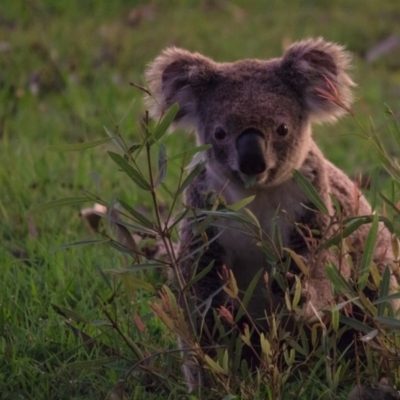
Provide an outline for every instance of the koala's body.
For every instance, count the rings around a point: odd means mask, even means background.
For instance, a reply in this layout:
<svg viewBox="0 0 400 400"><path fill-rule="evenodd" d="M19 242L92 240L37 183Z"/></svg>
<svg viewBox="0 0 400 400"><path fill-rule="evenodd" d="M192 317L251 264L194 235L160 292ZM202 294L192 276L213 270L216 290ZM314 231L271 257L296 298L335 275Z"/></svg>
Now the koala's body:
<svg viewBox="0 0 400 400"><path fill-rule="evenodd" d="M176 102L180 107L176 122L195 129L199 144L212 144L206 155L206 167L186 190L186 204L199 209L205 208L205 193L212 191L221 194L230 205L244 198L255 196L253 201L247 206L258 219L262 233L261 239L273 243L273 231L279 228L281 247L290 249L302 257L309 272L302 285L302 312L300 318L311 321L332 305L334 298L325 267L327 263L334 264L347 280L351 274L350 266L332 250L314 251L319 243L336 229L333 221L338 221L331 195L338 200L343 218L353 215L371 215L372 211L367 201L348 177L325 158L311 137L311 123L316 122L333 121L346 112L352 100L351 88L355 85L348 74L350 56L342 47L319 38L307 40L293 44L282 57L268 60L244 60L231 63L218 63L202 55L175 48L166 49L148 68L147 77L153 97L148 97L151 115L158 116ZM197 273L214 261L213 268L193 287L199 304L210 298L214 308L228 301L223 291L218 291L222 284L221 269L223 265L232 270L240 289L245 291L255 275L260 269L271 273L271 268L264 253L253 236L238 223L227 219L220 219L214 227L208 228L207 233L210 244L198 262ZM267 301L264 296L265 282L260 278L248 307L250 315L257 319L284 305L284 296L272 294ZM383 266L393 258L390 234L381 223L373 261ZM316 212L315 207L293 177L293 170L299 170L313 186L328 208L328 214ZM351 236L354 259L361 257L369 226L363 225ZM188 223L183 228L182 251L192 251L196 240ZM183 276L187 278L193 274L194 257L185 260L181 266ZM189 385L196 384L197 375L187 368ZM391 275L391 291L399 289L397 279ZM249 179L253 184L246 188Z"/></svg>

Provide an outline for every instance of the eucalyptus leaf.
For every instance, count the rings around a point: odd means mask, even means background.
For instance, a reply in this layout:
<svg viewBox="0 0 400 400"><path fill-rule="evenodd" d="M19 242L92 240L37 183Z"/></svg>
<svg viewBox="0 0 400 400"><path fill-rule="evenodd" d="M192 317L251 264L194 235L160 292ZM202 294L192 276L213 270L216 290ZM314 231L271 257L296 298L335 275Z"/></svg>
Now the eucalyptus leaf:
<svg viewBox="0 0 400 400"><path fill-rule="evenodd" d="M155 130L153 136L156 141L158 141L167 131L173 122L179 110L179 106L177 102L171 106L162 120L158 125Z"/></svg>
<svg viewBox="0 0 400 400"><path fill-rule="evenodd" d="M112 140L116 146L120 148L124 153L126 152L126 148L121 138L117 135L104 126L104 129L106 133Z"/></svg>
<svg viewBox="0 0 400 400"><path fill-rule="evenodd" d="M149 219L145 217L143 213L137 211L122 199L118 199L118 200L120 204L125 210L131 214L134 219L145 227L149 229L154 230L155 227L153 223Z"/></svg>
<svg viewBox="0 0 400 400"><path fill-rule="evenodd" d="M64 152L73 151L79 151L84 150L98 146L108 142L115 138L115 135L114 137L104 138L86 142L81 143L65 144L55 145L51 145L47 147L48 150Z"/></svg>
<svg viewBox="0 0 400 400"><path fill-rule="evenodd" d="M59 207L76 205L88 202L88 198L86 197L71 197L67 198L59 199L37 206L30 210L31 213L38 213L52 209L57 209L61 208Z"/></svg>
<svg viewBox="0 0 400 400"><path fill-rule="evenodd" d="M107 243L111 240L107 239L100 240L102 239L97 240L95 239L93 240L87 240L79 241L68 244L63 245L52 250L51 252L56 252L62 250L68 249L74 247L84 246L96 244L102 244Z"/></svg>
<svg viewBox="0 0 400 400"><path fill-rule="evenodd" d="M373 260L373 256L378 233L379 220L377 215L375 215L370 229L367 236L365 243L363 247L364 249L361 260L360 265L360 276L357 282L360 290L364 290L365 286L366 286L369 274L369 269L371 264Z"/></svg>
<svg viewBox="0 0 400 400"><path fill-rule="evenodd" d="M382 275L382 278L380 283L379 292L379 299L387 297L389 295L390 283L391 271L390 269L387 265ZM378 304L377 308L378 312L378 316L382 316L384 312L386 306L384 302L382 302Z"/></svg>
<svg viewBox="0 0 400 400"><path fill-rule="evenodd" d="M206 144L208 145L203 145L187 150L184 151L170 157L169 156L169 161L172 161L180 158L184 158L184 156L186 160L188 157L201 152L204 151L205 151L212 147L213 146Z"/></svg>
<svg viewBox="0 0 400 400"><path fill-rule="evenodd" d="M229 206L228 208L234 211L237 211L245 207L249 204L254 200L255 196L251 196L242 199L235 203L230 205Z"/></svg>
<svg viewBox="0 0 400 400"><path fill-rule="evenodd" d="M293 176L296 181L307 197L314 205L321 212L325 214L329 214L327 207L312 184L311 184L303 174L297 170L293 170Z"/></svg>
<svg viewBox="0 0 400 400"><path fill-rule="evenodd" d="M116 153L109 151L108 152L109 155L117 165L128 175L131 180L135 182L138 186L145 190L150 191L151 191L151 187L150 185L137 170L126 161L123 157Z"/></svg>
<svg viewBox="0 0 400 400"><path fill-rule="evenodd" d="M328 264L325 268L328 276L331 282L338 293L350 295L351 294L353 298L357 297L356 294L352 288L333 264Z"/></svg>
<svg viewBox="0 0 400 400"><path fill-rule="evenodd" d="M354 318L348 317L344 314L340 314L340 322L351 327L359 331L367 333L372 332L373 328ZM400 320L399 323L400 325Z"/></svg>
<svg viewBox="0 0 400 400"><path fill-rule="evenodd" d="M394 300L400 299L400 291L391 294L386 296L380 297L375 301L372 303L375 305L377 305L381 303L390 302Z"/></svg>
<svg viewBox="0 0 400 400"><path fill-rule="evenodd" d="M203 162L198 163L192 170L182 183L177 192L177 195L181 194L186 188L190 184L191 184L198 175L204 170L206 163L206 161L201 161Z"/></svg>
<svg viewBox="0 0 400 400"><path fill-rule="evenodd" d="M164 182L166 176L167 170L168 160L167 162L166 148L164 144L160 143L158 159L158 174L155 185L156 188L160 186L160 184Z"/></svg>
<svg viewBox="0 0 400 400"><path fill-rule="evenodd" d="M373 319L380 324L385 325L394 329L400 329L400 321L398 318L394 318L381 316L378 316Z"/></svg>

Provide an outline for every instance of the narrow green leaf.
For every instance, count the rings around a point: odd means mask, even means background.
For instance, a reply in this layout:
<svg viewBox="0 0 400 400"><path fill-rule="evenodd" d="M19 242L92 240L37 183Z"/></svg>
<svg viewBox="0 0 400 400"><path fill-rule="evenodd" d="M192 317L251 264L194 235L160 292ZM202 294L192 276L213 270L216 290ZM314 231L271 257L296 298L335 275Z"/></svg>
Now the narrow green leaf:
<svg viewBox="0 0 400 400"><path fill-rule="evenodd" d="M377 215L375 215L370 229L367 236L364 246L364 250L360 264L360 275L358 281L358 285L360 290L364 290L365 286L366 286L369 274L369 271L373 258L378 231L378 227L379 219Z"/></svg>
<svg viewBox="0 0 400 400"><path fill-rule="evenodd" d="M293 176L296 181L307 197L317 208L321 213L329 214L328 210L324 202L319 195L314 187L305 177L302 173L297 170L293 170Z"/></svg>
<svg viewBox="0 0 400 400"><path fill-rule="evenodd" d="M91 325L96 327L105 326L113 326L111 322L107 320L95 320L90 322Z"/></svg>
<svg viewBox="0 0 400 400"><path fill-rule="evenodd" d="M229 209L235 211L237 211L241 209L246 206L254 200L255 196L249 196L251 197L247 197L233 204L228 206Z"/></svg>
<svg viewBox="0 0 400 400"><path fill-rule="evenodd" d="M130 146L128 150L129 154L131 154L135 152L137 150L141 148L142 148L143 144L134 144Z"/></svg>
<svg viewBox="0 0 400 400"><path fill-rule="evenodd" d="M340 219L341 219L342 212L340 204L337 199L334 195L330 194L330 197L333 205L335 209L336 214L339 220Z"/></svg>
<svg viewBox="0 0 400 400"><path fill-rule="evenodd" d="M397 318L386 317L380 316L378 316L374 318L374 321L392 328L399 329L400 329L400 320Z"/></svg>
<svg viewBox="0 0 400 400"><path fill-rule="evenodd" d="M344 226L343 230L338 234L325 241L322 245L322 248L326 249L338 244L339 243L345 238L347 237L355 231L362 225L366 223L367 223L367 219L364 217L357 217L357 219L353 220L352 219L349 223L345 223Z"/></svg>
<svg viewBox="0 0 400 400"><path fill-rule="evenodd" d="M102 205L108 208L109 207L109 203L106 201L102 199L96 195L92 193L85 190L84 193L88 201L92 201L96 204L97 203Z"/></svg>
<svg viewBox="0 0 400 400"><path fill-rule="evenodd" d="M136 273L141 270L149 270L166 267L165 266L165 264L157 263L153 263L133 264L131 266L124 268L120 268L116 269L114 268L104 270L115 275L130 273Z"/></svg>
<svg viewBox="0 0 400 400"><path fill-rule="evenodd" d="M344 314L340 314L340 322L351 327L359 331L367 333L371 332L373 329L360 321L356 320L356 319L345 316Z"/></svg>
<svg viewBox="0 0 400 400"><path fill-rule="evenodd" d="M261 276L264 270L260 269L254 276L244 294L242 302L243 307L240 307L235 317L236 322L240 320L240 319L244 314L246 308L249 303L249 302L252 297L257 284L259 284Z"/></svg>
<svg viewBox="0 0 400 400"><path fill-rule="evenodd" d="M167 163L166 148L164 144L160 143L158 159L158 174L157 179L155 185L156 188L160 186L160 184L164 182L166 176L167 170Z"/></svg>
<svg viewBox="0 0 400 400"><path fill-rule="evenodd" d="M173 221L169 227L168 228L170 231L184 219L187 215L190 210L191 209L186 207L183 211L180 212L172 218L172 222Z"/></svg>
<svg viewBox="0 0 400 400"><path fill-rule="evenodd" d="M173 161L173 160L185 157L186 160L191 156L195 154L200 152L205 151L212 147L213 146L206 144L208 145L203 145L187 150L184 151L170 157L169 156L169 161Z"/></svg>
<svg viewBox="0 0 400 400"><path fill-rule="evenodd" d="M203 251L208 248L210 244L216 240L223 232L224 231L220 231L220 232L211 238L212 239L208 238L208 241L204 243L201 238L200 236L194 241L192 242L193 250L187 254L180 258L180 262L182 262L188 259L190 259L196 255L200 254Z"/></svg>
<svg viewBox="0 0 400 400"><path fill-rule="evenodd" d="M390 302L394 300L400 299L400 290L399 292L393 293L389 295L381 297L380 297L375 301L372 303L375 305L382 303Z"/></svg>
<svg viewBox="0 0 400 400"><path fill-rule="evenodd" d="M117 218L113 218L110 214L105 215L99 214L102 218L106 218L108 222L112 222L119 226L122 226L126 228L134 233L136 232L139 233L154 235L154 230L152 229L145 228L145 227L141 225L137 225L129 223L124 220L121 220Z"/></svg>
<svg viewBox="0 0 400 400"><path fill-rule="evenodd" d="M324 268L326 268L326 272L331 282L338 293L350 295L349 294L353 295L353 297L357 297L355 292L333 264L329 264Z"/></svg>
<svg viewBox="0 0 400 400"><path fill-rule="evenodd" d="M154 230L155 226L154 225L149 219L144 216L144 214L137 211L122 199L118 199L118 201L124 209L132 215L134 219L145 227Z"/></svg>
<svg viewBox="0 0 400 400"><path fill-rule="evenodd" d="M351 298L345 301L343 301L339 303L334 307L334 311L339 311L348 304L353 303L354 303L360 299L357 297L355 298Z"/></svg>
<svg viewBox="0 0 400 400"><path fill-rule="evenodd" d="M76 205L88 202L88 198L86 197L68 197L70 198L65 198L56 200L37 206L30 210L31 213L38 213L49 210L50 209L57 209L61 208L59 207Z"/></svg>
<svg viewBox="0 0 400 400"><path fill-rule="evenodd" d="M126 161L123 157L116 153L109 151L108 152L109 155L113 160L130 178L133 181L140 187L145 190L150 191L151 191L151 187L149 183L143 178L139 172Z"/></svg>
<svg viewBox="0 0 400 400"><path fill-rule="evenodd" d="M380 284L379 291L379 299L387 297L389 295L390 283L390 279L391 273L390 269L387 265L385 269L386 270L384 270ZM378 316L382 316L384 312L386 305L384 302L382 302L378 304L377 308L378 312Z"/></svg>
<svg viewBox="0 0 400 400"><path fill-rule="evenodd" d="M381 193L379 193L380 196L384 201L390 208L391 210L395 212L396 215L399 215L400 213L400 211L398 207L391 201L385 196Z"/></svg>
<svg viewBox="0 0 400 400"><path fill-rule="evenodd" d="M202 161L193 168L192 170L182 183L177 192L177 195L180 195L186 188L189 184L193 182L193 181L204 169L207 162L206 161Z"/></svg>
<svg viewBox="0 0 400 400"><path fill-rule="evenodd" d="M296 253L296 252L289 248L284 248L282 249L289 253L291 258L296 264L304 275L304 276L308 277L309 275L309 268L305 263L302 257Z"/></svg>
<svg viewBox="0 0 400 400"><path fill-rule="evenodd" d="M301 347L299 343L296 341L292 339L288 339L288 344L297 352L304 356L310 355L309 354L308 349L306 348ZM301 332L303 333L304 331L302 328ZM304 341L303 344L305 343ZM307 344L308 346L308 343Z"/></svg>
<svg viewBox="0 0 400 400"><path fill-rule="evenodd" d="M250 212L247 208L243 208L245 213L240 213L232 211L220 210L216 211L210 210L201 210L197 213L194 209L196 217L207 216L211 216L217 218L222 218L249 224L258 227L260 230L260 226L258 221L254 214ZM248 234L248 229L247 232Z"/></svg>
<svg viewBox="0 0 400 400"><path fill-rule="evenodd" d="M65 364L65 367L69 369L95 369L104 367L106 365L118 360L118 358L116 357L107 357L109 358L104 358L100 359L98 358L94 360L83 361L79 361Z"/></svg>
<svg viewBox="0 0 400 400"><path fill-rule="evenodd" d="M85 318L73 311L61 306L58 306L54 304L52 304L53 309L60 315L64 317L65 318L76 321L86 323L88 322Z"/></svg>
<svg viewBox="0 0 400 400"><path fill-rule="evenodd" d="M224 371L222 367L220 366L218 362L214 361L210 356L206 355L205 354L204 359L206 364L213 373L219 373L224 374Z"/></svg>
<svg viewBox="0 0 400 400"><path fill-rule="evenodd" d="M112 140L116 146L120 148L124 153L126 152L126 148L123 142L119 136L117 135L116 135L107 128L105 126L103 127L106 133Z"/></svg>
<svg viewBox="0 0 400 400"><path fill-rule="evenodd" d="M112 247L118 251L122 253L125 253L131 255L132 257L135 253L133 250L114 241L110 241L109 244Z"/></svg>
<svg viewBox="0 0 400 400"><path fill-rule="evenodd" d="M107 243L110 241L107 239L100 239L96 240L87 240L79 241L64 245L61 246L51 250L52 253L74 247L84 246L96 244L102 244Z"/></svg>
<svg viewBox="0 0 400 400"><path fill-rule="evenodd" d="M153 136L156 141L158 141L166 132L173 122L179 110L179 106L177 102L171 106L162 120L158 125L155 130Z"/></svg>
<svg viewBox="0 0 400 400"><path fill-rule="evenodd" d="M213 259L206 267L197 274L188 282L186 284L183 290L183 292L194 285L197 282L201 279L213 268L215 259L214 261Z"/></svg>
<svg viewBox="0 0 400 400"><path fill-rule="evenodd" d="M244 212L249 218L251 222L257 229L259 238L263 237L262 236L262 229L258 219L250 209L246 208L244 208Z"/></svg>
<svg viewBox="0 0 400 400"><path fill-rule="evenodd" d="M53 145L48 146L47 149L53 151L67 152L70 151L79 151L84 150L98 146L110 141L115 137L108 137L110 138L105 138L99 139L92 141L80 143L67 144Z"/></svg>

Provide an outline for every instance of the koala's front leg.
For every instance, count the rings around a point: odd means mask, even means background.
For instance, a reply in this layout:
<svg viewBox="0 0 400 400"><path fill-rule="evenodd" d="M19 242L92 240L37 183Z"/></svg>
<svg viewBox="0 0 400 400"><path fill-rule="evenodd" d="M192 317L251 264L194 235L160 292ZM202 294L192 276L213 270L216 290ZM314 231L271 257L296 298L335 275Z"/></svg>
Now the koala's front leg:
<svg viewBox="0 0 400 400"><path fill-rule="evenodd" d="M303 282L302 293L302 297L303 301L301 313L299 317L302 320L309 323L314 322L320 317L322 316L322 311L329 310L334 302L334 294L332 290L332 285L326 271L326 267L329 263L334 266L339 270L346 280L348 279L350 271L349 266L344 260L339 260L339 257L333 252L329 250L323 250L316 254L313 254L306 262L306 264L309 268L309 273Z"/></svg>
<svg viewBox="0 0 400 400"><path fill-rule="evenodd" d="M328 309L334 300L331 284L326 272L326 265L333 264L347 280L349 276L349 266L336 254L331 250L319 249L320 244L332 233L332 218L334 214L332 202L329 196L329 181L322 154L317 148L313 148L309 153L303 165L300 170L313 186L324 203L328 211L326 214L316 210L314 205L308 200L297 220L290 239L290 248L299 255L301 255L308 270L308 274L304 277L302 289L302 299L300 319L310 322L314 321L322 315L322 311Z"/></svg>

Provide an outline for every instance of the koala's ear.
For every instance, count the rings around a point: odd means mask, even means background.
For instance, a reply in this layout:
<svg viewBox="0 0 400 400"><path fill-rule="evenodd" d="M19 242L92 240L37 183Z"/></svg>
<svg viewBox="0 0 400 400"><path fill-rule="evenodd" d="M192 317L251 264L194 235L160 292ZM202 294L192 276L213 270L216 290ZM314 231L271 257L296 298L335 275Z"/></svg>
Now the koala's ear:
<svg viewBox="0 0 400 400"><path fill-rule="evenodd" d="M353 98L351 88L355 85L348 73L350 66L351 57L350 53L346 52L343 47L333 43L327 42L321 38L316 39L310 39L295 43L286 51L282 59L280 71L281 76L303 99L310 112L310 116L312 120L321 122L326 121L333 121L347 111L341 106L334 102L334 98L323 94L331 94L336 95L339 100L344 106L348 108L352 102Z"/></svg>
<svg viewBox="0 0 400 400"><path fill-rule="evenodd" d="M197 114L197 104L198 88L203 87L202 83L208 82L212 79L214 68L214 62L198 53L194 53L173 47L167 49L150 64L146 72L146 77L152 96L147 96L145 100L152 117L158 117L175 103L178 103L180 108L177 116L176 121L186 122L193 126L196 122Z"/></svg>

